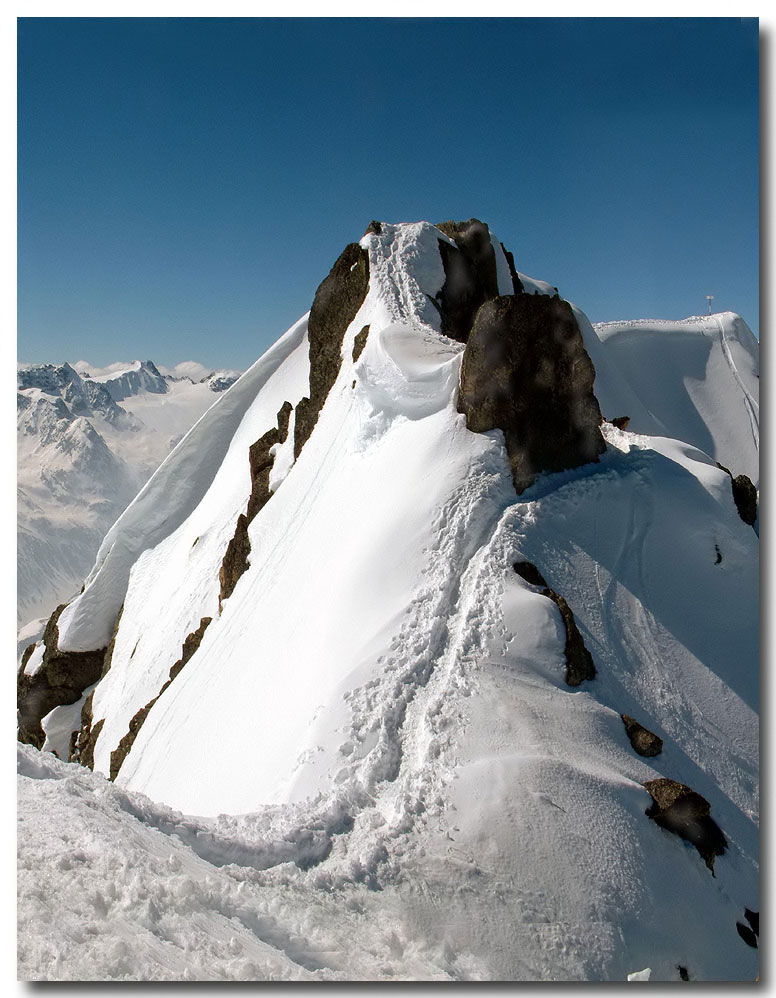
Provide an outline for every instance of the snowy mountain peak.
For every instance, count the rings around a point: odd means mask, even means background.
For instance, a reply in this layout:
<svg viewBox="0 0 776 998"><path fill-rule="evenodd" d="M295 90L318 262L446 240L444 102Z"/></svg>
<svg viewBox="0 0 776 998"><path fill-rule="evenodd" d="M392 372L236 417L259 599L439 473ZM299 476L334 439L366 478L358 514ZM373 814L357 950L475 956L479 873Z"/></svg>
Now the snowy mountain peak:
<svg viewBox="0 0 776 998"><path fill-rule="evenodd" d="M738 512L731 481L742 472L740 441L757 451L757 387L748 350L735 350L726 317L701 352L681 337L597 329L550 284L526 277L484 222L375 223L339 256L303 315L193 426L108 531L84 587L26 652L18 675L24 739L103 774L163 834L181 834L214 864L259 866L263 884L322 905L365 953L368 921L351 921L341 896L368 907L376 894L420 935L417 976L432 976L455 957L470 976L492 979L620 979L649 966L652 980L676 979L678 965L697 979L753 979L757 956L735 927L745 910L757 911L757 534ZM60 674L81 678L64 689Z"/></svg>
<svg viewBox="0 0 776 998"><path fill-rule="evenodd" d="M137 394L142 391L160 394L166 394L168 390L168 385L166 380L151 360L142 362L137 360L125 369L94 377L92 381L104 386L114 401L121 401Z"/></svg>

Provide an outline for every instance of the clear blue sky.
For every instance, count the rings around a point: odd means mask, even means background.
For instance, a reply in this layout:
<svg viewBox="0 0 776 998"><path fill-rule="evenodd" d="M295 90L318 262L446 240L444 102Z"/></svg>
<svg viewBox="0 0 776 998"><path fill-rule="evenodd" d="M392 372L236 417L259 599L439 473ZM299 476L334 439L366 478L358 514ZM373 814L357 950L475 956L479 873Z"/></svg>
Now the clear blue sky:
<svg viewBox="0 0 776 998"><path fill-rule="evenodd" d="M615 318L680 317L705 311L707 293L715 294L715 308L737 310L758 333L758 37L756 20L676 19L25 19L19 21L19 358L28 361L151 359L166 365L193 358L207 365L245 368L304 311L343 246L360 237L371 218L395 221L480 217L513 252L519 270L554 283L595 322Z"/></svg>

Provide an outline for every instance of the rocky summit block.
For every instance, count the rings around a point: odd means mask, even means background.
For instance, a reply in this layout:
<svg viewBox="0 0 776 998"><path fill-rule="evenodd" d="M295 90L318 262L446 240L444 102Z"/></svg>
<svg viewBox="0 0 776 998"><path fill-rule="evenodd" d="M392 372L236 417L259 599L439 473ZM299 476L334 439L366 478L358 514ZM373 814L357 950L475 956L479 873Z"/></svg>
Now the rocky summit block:
<svg viewBox="0 0 776 998"><path fill-rule="evenodd" d="M436 227L455 242L455 247L442 240L438 241L445 274L445 282L439 294L438 304L440 311L442 332L454 339L467 342L477 311L483 303L498 296L498 284L496 260L488 226L479 220L474 218L461 222L450 221L439 223Z"/></svg>
<svg viewBox="0 0 776 998"><path fill-rule="evenodd" d="M342 360L341 350L345 333L362 305L369 287L369 255L358 243L351 243L345 248L328 275L317 289L308 319L308 332L310 371L309 376L310 395L302 398L296 408L294 454L296 459L315 426L321 409L338 375Z"/></svg>
<svg viewBox="0 0 776 998"><path fill-rule="evenodd" d="M569 303L558 297L524 294L496 297L479 307L465 350L462 365L458 411L465 414L468 428L477 433L499 428L504 432L515 488L519 494L531 485L539 472L556 472L596 461L606 447L600 428L603 418L593 390L595 368L584 347L582 336Z"/></svg>

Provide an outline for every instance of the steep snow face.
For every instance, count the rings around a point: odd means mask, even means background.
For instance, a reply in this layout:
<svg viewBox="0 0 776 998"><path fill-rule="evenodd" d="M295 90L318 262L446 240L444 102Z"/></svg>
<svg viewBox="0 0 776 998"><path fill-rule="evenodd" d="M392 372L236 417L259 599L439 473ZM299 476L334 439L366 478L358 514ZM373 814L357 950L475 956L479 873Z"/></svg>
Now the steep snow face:
<svg viewBox="0 0 776 998"><path fill-rule="evenodd" d="M62 800L61 824L81 819L80 796L99 795L99 842L124 841L123 810L140 817L132 847L148 884L156 883L160 835L189 876L213 877L211 893L187 892L186 914L206 929L220 973L238 978L241 969L222 970L223 917L236 913L252 930L235 938L257 977L618 980L649 966L652 980L677 980L681 965L693 979L754 980L758 956L735 931L745 909L757 910L757 536L737 515L728 477L694 440L673 439L684 427L676 392L657 413L639 384L620 374L620 358L577 308L574 312L598 374L594 387L606 415L661 420L659 436L603 426L607 449L599 463L540 477L517 497L501 432L470 433L456 407L463 344L441 335L436 300L446 279L437 243L451 240L430 224L383 225L360 240L369 257L369 291L344 336L341 367L309 439L294 460L293 433L271 449L270 498L247 526L247 567L219 610L219 568L252 492L248 449L273 427L284 401L296 405L308 391L307 319L294 325L190 431L108 533L86 587L59 617L60 648L79 652L105 646L122 611L109 671L93 690L94 769L106 775L132 721L153 701L111 788L87 772ZM661 776L685 783L705 797L728 842L711 875L695 849L649 820L645 782ZM564 624L555 604L511 567L525 561L535 564L552 590L564 596L597 669L596 678L572 689L565 683ZM138 958L148 977L168 974L158 963L158 939L178 938L178 908L149 927ZM622 720L624 712L664 740L662 754L648 759L634 754ZM741 393L717 395L738 435L750 416ZM198 648L160 696L185 642L210 617ZM46 721L47 735L64 745L72 715L58 707ZM28 814L53 795L43 779L23 783ZM509 294L513 278L500 244L494 238L499 293ZM234 881L246 881L257 919L243 919ZM68 767L44 764L46 782L64 781ZM87 857L80 877L87 893L98 863ZM264 960L270 935L283 953ZM23 773L39 764L23 749ZM36 856L52 850L37 836ZM528 293L555 291L534 281ZM22 917L36 908L28 891ZM369 327L361 354L353 346Z"/></svg>
<svg viewBox="0 0 776 998"><path fill-rule="evenodd" d="M696 316L677 322L654 320L625 321L596 324L595 331L603 347L602 352L642 405L631 411L614 411L618 402L599 395L606 416L631 415L630 429L636 432L670 436L694 445L730 469L733 475L746 474L757 486L759 482L759 347L756 339L742 317L730 312L707 316Z"/></svg>

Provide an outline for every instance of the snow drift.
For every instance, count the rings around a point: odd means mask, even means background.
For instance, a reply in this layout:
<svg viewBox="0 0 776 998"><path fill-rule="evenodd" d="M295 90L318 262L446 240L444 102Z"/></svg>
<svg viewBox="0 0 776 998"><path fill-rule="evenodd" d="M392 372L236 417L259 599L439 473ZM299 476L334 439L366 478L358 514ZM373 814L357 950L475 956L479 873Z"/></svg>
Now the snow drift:
<svg viewBox="0 0 776 998"><path fill-rule="evenodd" d="M204 926L232 916L251 937L248 977L618 980L649 966L652 979L755 979L758 956L735 926L758 907L757 533L739 517L726 467L756 479L756 344L740 318L727 313L648 333L640 327L595 328L547 284L526 278L481 222L443 225L374 223L340 258L304 316L193 427L108 532L83 592L62 611L48 646L29 648L20 679L23 695L52 686L54 669L99 652L102 669L76 699L41 716L38 744L95 768L57 796L30 770L43 765L47 782L67 781L64 763L40 763L24 748L22 788L35 814L46 794L63 822L77 819L82 799L94 794L107 811L94 832L96 845L131 833L152 868L165 849L217 883L222 901L194 903ZM516 409L477 399L495 419L474 433L471 410L459 413L461 362L503 371L506 386L532 346L527 330L540 339ZM157 962L158 939L183 946L165 913L144 922L141 950L113 966L96 942L93 977L181 977L185 959ZM693 845L694 818L650 821L648 783L662 778L695 794L723 836L705 859ZM495 345L467 355L471 327L493 302L528 344L517 358ZM67 977L45 945L29 942L31 975ZM25 939L43 932L31 891L20 911ZM553 453L540 428L564 421L576 428ZM583 650L595 667L570 680L570 656ZM657 754L639 753L630 720L644 727ZM233 899L242 880L263 885L236 908ZM241 977L244 971L221 961L212 976ZM83 885L91 884L97 858L84 860ZM36 857L56 848L39 833ZM627 430L600 420L630 416ZM129 829L116 807L141 818Z"/></svg>

